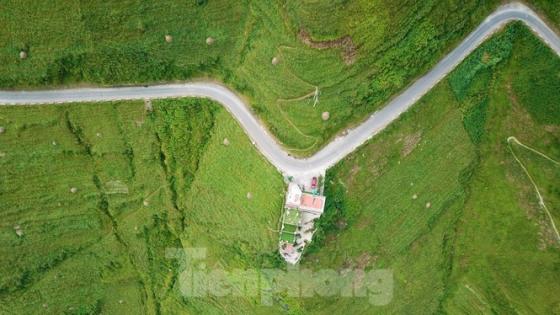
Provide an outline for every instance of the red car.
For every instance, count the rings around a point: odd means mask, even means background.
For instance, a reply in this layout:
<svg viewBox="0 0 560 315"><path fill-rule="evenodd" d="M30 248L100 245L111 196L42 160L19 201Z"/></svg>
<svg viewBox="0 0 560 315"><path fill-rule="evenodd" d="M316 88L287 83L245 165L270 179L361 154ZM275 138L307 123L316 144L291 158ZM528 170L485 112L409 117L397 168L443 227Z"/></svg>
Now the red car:
<svg viewBox="0 0 560 315"><path fill-rule="evenodd" d="M313 177L312 179L311 186L312 189L316 189L317 187L317 177Z"/></svg>

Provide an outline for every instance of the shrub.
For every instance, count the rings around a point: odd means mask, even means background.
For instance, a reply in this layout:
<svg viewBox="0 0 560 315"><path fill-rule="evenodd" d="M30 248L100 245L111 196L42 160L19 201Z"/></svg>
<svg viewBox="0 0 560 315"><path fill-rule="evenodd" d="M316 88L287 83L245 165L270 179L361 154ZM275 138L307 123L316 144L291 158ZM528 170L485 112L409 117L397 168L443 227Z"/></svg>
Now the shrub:
<svg viewBox="0 0 560 315"><path fill-rule="evenodd" d="M457 69L453 71L448 80L449 83L455 95L459 101L464 99L476 75L481 71L495 66L510 56L512 51L514 36L519 26L517 24L507 28L505 32L501 33L494 39L484 44L467 58Z"/></svg>
<svg viewBox="0 0 560 315"><path fill-rule="evenodd" d="M477 105L470 108L464 115L463 121L464 127L468 134L471 140L475 145L480 143L482 138L484 134L484 129L486 120L486 116L488 105L488 98L486 98Z"/></svg>

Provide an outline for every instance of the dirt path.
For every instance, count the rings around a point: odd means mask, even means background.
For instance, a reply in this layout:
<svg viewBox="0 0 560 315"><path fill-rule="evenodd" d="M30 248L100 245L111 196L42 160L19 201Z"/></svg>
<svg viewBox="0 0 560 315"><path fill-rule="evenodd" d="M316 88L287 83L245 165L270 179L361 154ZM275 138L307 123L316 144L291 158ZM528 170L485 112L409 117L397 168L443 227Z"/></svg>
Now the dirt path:
<svg viewBox="0 0 560 315"><path fill-rule="evenodd" d="M536 150L522 143L516 138L514 136L510 136L507 140L509 149L517 163L519 164L530 181L535 190L539 201L539 205L542 207L546 214L555 233L558 242L560 243L560 235L553 218L548 208L536 183L525 166L518 157L515 153L511 145L513 143L522 147L542 157L551 162L556 166L560 166L560 162L553 159L543 153Z"/></svg>

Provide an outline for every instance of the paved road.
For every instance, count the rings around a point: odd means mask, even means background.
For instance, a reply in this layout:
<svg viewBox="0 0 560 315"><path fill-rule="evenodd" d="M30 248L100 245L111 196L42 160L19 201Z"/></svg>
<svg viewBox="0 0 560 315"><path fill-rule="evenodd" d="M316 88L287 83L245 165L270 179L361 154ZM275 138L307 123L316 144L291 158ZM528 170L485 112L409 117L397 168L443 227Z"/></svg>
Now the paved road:
<svg viewBox="0 0 560 315"><path fill-rule="evenodd" d="M302 176L309 174L321 173L342 159L397 118L430 90L486 39L507 23L516 20L524 22L552 48L560 56L560 37L551 30L532 10L521 4L508 4L499 8L491 15L456 48L444 58L429 72L392 100L382 109L374 113L361 125L336 138L313 156L303 159L296 159L285 152L257 119L246 104L232 91L218 84L201 82L196 83L172 84L143 87L88 88L37 91L0 91L0 105L51 104L55 103L145 99L180 97L207 97L220 103L235 117L264 156L284 174Z"/></svg>

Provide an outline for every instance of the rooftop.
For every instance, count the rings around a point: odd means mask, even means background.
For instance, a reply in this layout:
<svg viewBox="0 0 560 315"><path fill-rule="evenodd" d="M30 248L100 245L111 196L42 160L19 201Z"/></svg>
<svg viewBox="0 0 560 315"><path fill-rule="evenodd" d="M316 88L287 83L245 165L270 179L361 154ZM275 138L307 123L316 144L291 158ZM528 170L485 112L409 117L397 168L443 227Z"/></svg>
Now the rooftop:
<svg viewBox="0 0 560 315"><path fill-rule="evenodd" d="M313 212L322 213L324 209L325 203L325 197L323 196L318 196L306 193L303 193L301 199L300 209L306 211L311 211Z"/></svg>
<svg viewBox="0 0 560 315"><path fill-rule="evenodd" d="M288 191L286 197L286 207L289 208L296 208L300 206L301 200L302 191L299 186L295 183L290 183L288 186Z"/></svg>

